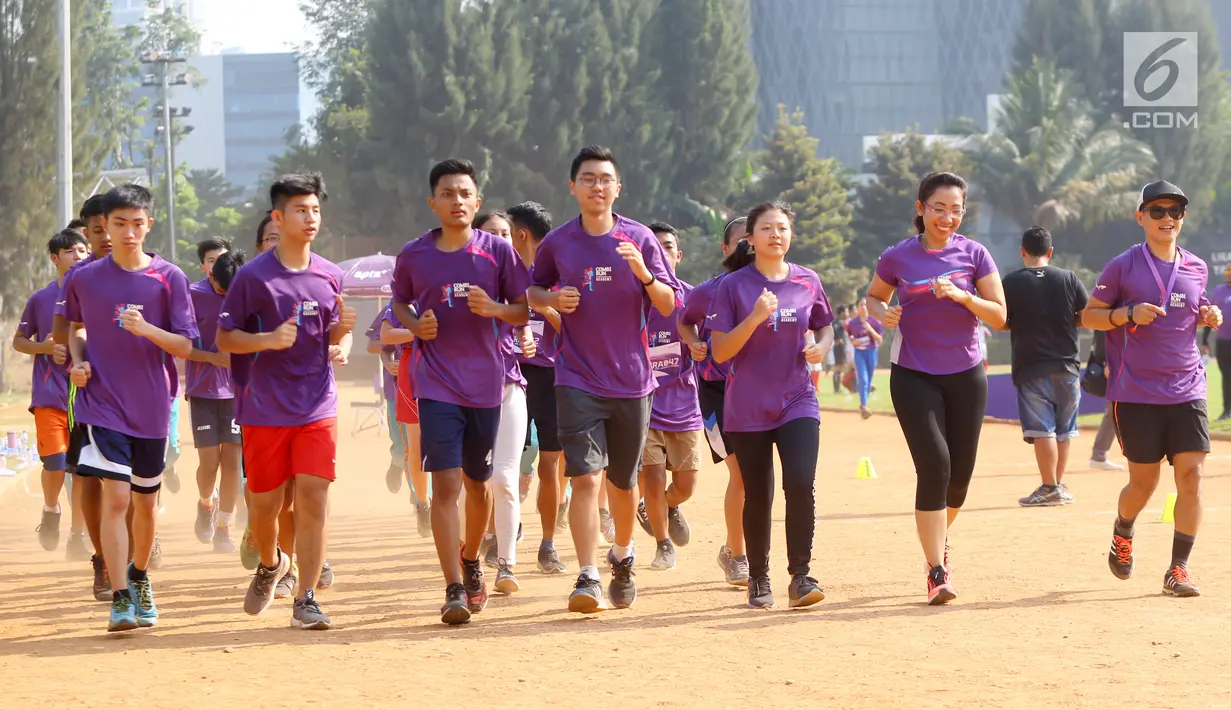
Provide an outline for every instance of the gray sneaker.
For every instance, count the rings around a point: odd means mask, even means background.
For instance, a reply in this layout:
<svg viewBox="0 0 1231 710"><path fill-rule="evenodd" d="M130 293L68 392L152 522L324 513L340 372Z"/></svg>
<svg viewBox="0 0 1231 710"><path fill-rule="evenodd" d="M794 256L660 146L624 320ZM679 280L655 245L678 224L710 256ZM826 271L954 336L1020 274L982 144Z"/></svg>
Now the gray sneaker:
<svg viewBox="0 0 1231 710"><path fill-rule="evenodd" d="M600 580L592 579L580 574L574 586L574 590L569 596L568 608L570 612L589 614L605 611L608 607L604 599Z"/></svg>
<svg viewBox="0 0 1231 710"><path fill-rule="evenodd" d="M730 547L722 546L718 555L718 564L724 573L726 582L734 586L745 587L749 584L749 567L746 555L735 557L731 555Z"/></svg>
<svg viewBox="0 0 1231 710"><path fill-rule="evenodd" d="M1075 499L1065 484L1061 483L1058 486L1060 490L1060 495L1065 505L1073 503Z"/></svg>
<svg viewBox="0 0 1231 710"><path fill-rule="evenodd" d="M688 545L690 538L690 527L680 510L678 506L674 508L668 508L668 531L670 539L675 545L680 547Z"/></svg>
<svg viewBox="0 0 1231 710"><path fill-rule="evenodd" d="M42 512L40 525L36 528L40 544L45 550L50 551L55 550L58 545L60 534L60 527L61 513L43 510Z"/></svg>
<svg viewBox="0 0 1231 710"><path fill-rule="evenodd" d="M519 582L511 568L504 559L499 559L498 564L497 573L494 585L495 591L508 595L520 590Z"/></svg>
<svg viewBox="0 0 1231 710"><path fill-rule="evenodd" d="M334 583L334 574L333 569L328 560L324 560L316 588L323 589L331 587Z"/></svg>
<svg viewBox="0 0 1231 710"><path fill-rule="evenodd" d="M289 556L279 550L279 557L277 565L271 569L259 564L245 597L244 606L245 612L250 615L257 615L267 609L275 597L275 586L281 584L289 575L291 563Z"/></svg>
<svg viewBox="0 0 1231 710"><path fill-rule="evenodd" d="M1066 501L1062 498L1061 488L1057 486L1041 485L1033 492L1029 496L1019 499L1019 505L1023 507L1054 507L1064 505Z"/></svg>
<svg viewBox="0 0 1231 710"><path fill-rule="evenodd" d="M73 533L71 530L66 545L66 559L70 561L83 561L91 558L91 554L86 533Z"/></svg>
<svg viewBox="0 0 1231 710"><path fill-rule="evenodd" d="M229 527L224 525L216 525L212 537L213 550L220 553L233 554L236 550L235 544L232 540L230 534Z"/></svg>
<svg viewBox="0 0 1231 710"><path fill-rule="evenodd" d="M558 508L556 527L557 533L562 533L568 529L568 516L569 502L567 499L565 502L560 504Z"/></svg>
<svg viewBox="0 0 1231 710"><path fill-rule="evenodd" d="M766 609L774 607L774 601L769 577L765 576L750 580L748 586L748 607L756 609Z"/></svg>
<svg viewBox="0 0 1231 710"><path fill-rule="evenodd" d="M291 624L293 628L304 630L328 630L332 624L330 618L322 612L315 599L313 590L307 590L303 598L295 600Z"/></svg>
<svg viewBox="0 0 1231 710"><path fill-rule="evenodd" d="M422 503L417 503L415 513L416 513L417 531L421 538L432 538L432 532L430 508L430 503L424 502Z"/></svg>
<svg viewBox="0 0 1231 710"><path fill-rule="evenodd" d="M616 533L614 521L607 509L599 509L600 523L600 531L606 542L609 544L613 543Z"/></svg>
<svg viewBox="0 0 1231 710"><path fill-rule="evenodd" d="M153 545L151 551L149 562L149 569L157 570L161 568L163 563L163 554L158 536L155 534Z"/></svg>
<svg viewBox="0 0 1231 710"><path fill-rule="evenodd" d="M674 569L676 562L676 557L675 548L671 540L667 540L659 541L655 553L655 557L650 566L653 570L665 570Z"/></svg>
<svg viewBox="0 0 1231 710"><path fill-rule="evenodd" d="M391 462L386 472L386 484L387 488L390 492L395 494L400 491L405 474L404 475L403 466L401 462Z"/></svg>
<svg viewBox="0 0 1231 710"><path fill-rule="evenodd" d="M538 570L547 574L559 574L567 571L567 567L561 560L554 546L540 546L537 557Z"/></svg>
<svg viewBox="0 0 1231 710"><path fill-rule="evenodd" d="M496 569L498 566L498 547L495 535L485 536L480 547L480 551L482 555L484 564L487 568Z"/></svg>
<svg viewBox="0 0 1231 710"><path fill-rule="evenodd" d="M281 599L293 597L295 588L297 584L297 574L293 571L289 571L278 580L274 589L274 599Z"/></svg>
<svg viewBox="0 0 1231 710"><path fill-rule="evenodd" d="M628 608L635 602L637 594L635 581L634 562L633 554L621 561L615 560L613 551L609 550L607 557L611 573L611 580L608 585L607 596L615 608Z"/></svg>
<svg viewBox="0 0 1231 710"><path fill-rule="evenodd" d="M214 529L216 520L215 517L216 507L206 508L198 500L196 518L194 526L194 531L199 542L203 544L209 544L213 541Z"/></svg>

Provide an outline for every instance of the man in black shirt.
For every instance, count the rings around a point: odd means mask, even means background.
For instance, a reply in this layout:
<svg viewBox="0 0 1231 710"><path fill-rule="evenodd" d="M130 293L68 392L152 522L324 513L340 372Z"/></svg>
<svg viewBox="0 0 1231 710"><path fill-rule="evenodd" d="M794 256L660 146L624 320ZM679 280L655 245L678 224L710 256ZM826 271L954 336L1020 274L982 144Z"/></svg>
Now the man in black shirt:
<svg viewBox="0 0 1231 710"><path fill-rule="evenodd" d="M1043 227L1033 226L1022 235L1021 256L1026 267L1005 277L1003 281L1008 316L1005 330L1010 330L1012 349L1012 378L1018 393L1018 409L1025 442L1033 444L1043 483L1030 495L1018 500L1023 507L1058 506L1074 501L1062 480L1068 456L1070 440L1078 435L1077 421L1080 396L1079 380L1080 368L1078 333L1081 312L1086 306L1089 292L1073 272L1048 265L1053 253L1051 234Z"/></svg>

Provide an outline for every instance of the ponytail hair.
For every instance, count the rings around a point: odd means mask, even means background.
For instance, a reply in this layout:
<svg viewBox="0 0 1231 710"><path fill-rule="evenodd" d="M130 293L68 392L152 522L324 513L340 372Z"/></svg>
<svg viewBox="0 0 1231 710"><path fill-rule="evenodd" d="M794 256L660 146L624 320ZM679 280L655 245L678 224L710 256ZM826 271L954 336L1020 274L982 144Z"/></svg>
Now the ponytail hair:
<svg viewBox="0 0 1231 710"><path fill-rule="evenodd" d="M938 189L949 186L959 188L964 202L967 195L967 182L959 176L951 172L933 172L926 175L921 182L918 191L918 201L925 204ZM915 230L920 234L924 233L925 225L922 216L917 214L914 219Z"/></svg>
<svg viewBox="0 0 1231 710"><path fill-rule="evenodd" d="M727 272L734 272L755 262L755 254L751 244L747 238L741 238L734 249L723 261L722 265Z"/></svg>

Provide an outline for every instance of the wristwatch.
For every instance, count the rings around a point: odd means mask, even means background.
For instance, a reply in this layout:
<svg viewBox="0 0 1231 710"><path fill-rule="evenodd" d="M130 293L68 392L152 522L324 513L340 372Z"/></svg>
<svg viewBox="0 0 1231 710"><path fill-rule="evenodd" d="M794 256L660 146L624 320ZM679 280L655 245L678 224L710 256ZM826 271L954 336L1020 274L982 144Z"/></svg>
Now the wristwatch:
<svg viewBox="0 0 1231 710"><path fill-rule="evenodd" d="M1137 325L1134 319L1133 312L1136 304L1132 304L1127 307L1127 324Z"/></svg>
<svg viewBox="0 0 1231 710"><path fill-rule="evenodd" d="M647 282L642 282L643 288L647 288L653 284L657 280L655 275L651 272L651 279Z"/></svg>

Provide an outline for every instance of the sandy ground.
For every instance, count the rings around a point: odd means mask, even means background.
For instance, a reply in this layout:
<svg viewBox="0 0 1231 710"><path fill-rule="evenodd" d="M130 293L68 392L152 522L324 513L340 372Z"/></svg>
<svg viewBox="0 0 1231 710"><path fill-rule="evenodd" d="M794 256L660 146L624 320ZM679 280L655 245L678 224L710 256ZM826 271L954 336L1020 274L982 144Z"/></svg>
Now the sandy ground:
<svg viewBox="0 0 1231 710"><path fill-rule="evenodd" d="M36 542L37 498L9 494L0 508L0 671L7 707L103 707L137 698L143 708L241 707L254 700L277 706L326 705L355 707L604 705L619 698L629 707L971 707L1144 705L1154 707L1231 707L1231 652L1225 644L1231 621L1231 571L1217 563L1215 551L1231 543L1231 444L1218 442L1207 468L1205 521L1191 566L1206 596L1180 601L1159 594L1170 551L1171 526L1157 522L1167 481L1138 523L1136 577L1124 583L1111 576L1106 561L1115 497L1125 474L1076 470L1068 481L1078 502L1062 509L1020 509L1015 501L1038 484L1030 452L1011 425L985 427L975 484L953 535L953 562L960 599L950 607L925 607L925 581L911 513L915 475L893 418L824 414L814 571L828 597L812 610L755 612L744 607L744 593L724 585L714 558L723 536L721 505L726 470L707 465L697 496L685 509L694 534L673 572L649 571L651 541L640 533L639 599L632 609L583 618L564 609L576 568L567 534L559 542L573 575L548 577L532 569L540 523L527 504L519 570L523 590L511 598L498 597L468 626L451 629L438 623L443 587L430 541L418 538L405 494L385 490L386 447L373 431L349 436L352 412L344 399L339 481L334 488L330 554L338 582L319 596L337 628L316 634L289 629L290 604L281 600L259 618L242 614L242 596L249 579L235 556L215 555L192 536L194 455L189 448L179 465L186 488L164 498L167 510L159 525L167 565L153 576L162 619L157 630L106 635L107 606L90 597L88 565L63 562L63 551L43 552ZM785 605L787 582L779 506L773 563L776 595ZM855 480L857 460L870 455L880 478ZM344 388L344 398L368 398L363 387ZM1089 436L1076 443L1080 463L1088 456Z"/></svg>

